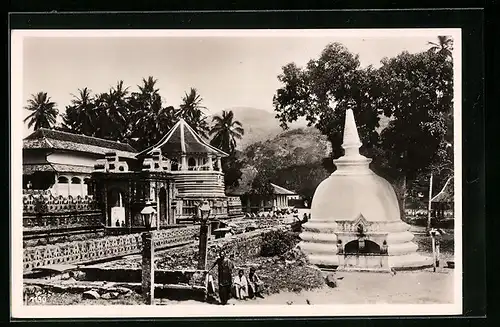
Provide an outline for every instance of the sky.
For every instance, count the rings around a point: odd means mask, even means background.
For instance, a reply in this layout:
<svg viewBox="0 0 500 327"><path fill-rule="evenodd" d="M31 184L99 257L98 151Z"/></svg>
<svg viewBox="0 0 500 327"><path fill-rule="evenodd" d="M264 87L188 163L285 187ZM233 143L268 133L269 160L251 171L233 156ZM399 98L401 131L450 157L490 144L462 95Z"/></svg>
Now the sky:
<svg viewBox="0 0 500 327"><path fill-rule="evenodd" d="M201 37L24 37L23 42L23 106L34 93L45 91L57 105L61 114L79 88L89 87L93 93L106 92L120 80L134 92L144 77L152 76L158 80L157 85L166 104L178 106L184 94L192 87L196 88L202 96L204 105L208 108L207 113L213 113L234 107L251 107L272 111L272 99L277 89L281 86L277 78L283 66L291 62L303 67L310 59L317 58L328 43L337 42L344 44L350 51L359 55L362 66L372 65L378 66L382 58L395 56L404 51L414 53L428 49L427 41L433 41L438 37L431 35L410 37L404 36L394 37L339 37L329 36L307 37L303 36L273 37ZM26 122L24 126L24 137L31 133ZM24 117L30 113L23 110Z"/></svg>

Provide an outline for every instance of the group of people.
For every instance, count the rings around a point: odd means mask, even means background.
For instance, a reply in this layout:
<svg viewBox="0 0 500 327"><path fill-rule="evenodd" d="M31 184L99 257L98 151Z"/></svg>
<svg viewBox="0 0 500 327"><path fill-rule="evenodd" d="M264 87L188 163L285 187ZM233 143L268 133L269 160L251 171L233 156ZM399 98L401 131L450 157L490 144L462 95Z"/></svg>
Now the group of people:
<svg viewBox="0 0 500 327"><path fill-rule="evenodd" d="M225 305L232 296L237 299L244 300L249 298L262 297L262 293L264 289L264 285L258 276L255 268L251 267L248 276L245 276L245 272L244 269L238 269L238 273L233 278L233 273L235 269L234 264L230 258L227 258L225 251L221 250L218 258L210 270L217 266L218 270L219 297L222 305Z"/></svg>

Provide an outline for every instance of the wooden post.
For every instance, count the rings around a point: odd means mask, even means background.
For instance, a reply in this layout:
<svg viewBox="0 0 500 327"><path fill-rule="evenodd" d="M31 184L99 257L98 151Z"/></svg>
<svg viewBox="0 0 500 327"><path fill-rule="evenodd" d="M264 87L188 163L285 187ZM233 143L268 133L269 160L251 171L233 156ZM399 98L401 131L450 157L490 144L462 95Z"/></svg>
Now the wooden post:
<svg viewBox="0 0 500 327"><path fill-rule="evenodd" d="M198 270L206 270L207 262L207 254L209 227L206 221L202 220L200 226L199 247L199 249Z"/></svg>
<svg viewBox="0 0 500 327"><path fill-rule="evenodd" d="M431 227L431 219L432 201L432 190L433 178L433 174L431 171L429 186L429 191L428 210L428 214L427 229L429 230Z"/></svg>
<svg viewBox="0 0 500 327"><path fill-rule="evenodd" d="M151 232L146 232L141 235L143 244L142 257L142 296L144 300L145 304L150 305L154 304L154 245Z"/></svg>
<svg viewBox="0 0 500 327"><path fill-rule="evenodd" d="M440 242L438 238L436 241L436 266L439 267L440 265Z"/></svg>
<svg viewBox="0 0 500 327"><path fill-rule="evenodd" d="M435 235L432 231L431 233L432 246L433 258L433 271L436 272L436 248Z"/></svg>

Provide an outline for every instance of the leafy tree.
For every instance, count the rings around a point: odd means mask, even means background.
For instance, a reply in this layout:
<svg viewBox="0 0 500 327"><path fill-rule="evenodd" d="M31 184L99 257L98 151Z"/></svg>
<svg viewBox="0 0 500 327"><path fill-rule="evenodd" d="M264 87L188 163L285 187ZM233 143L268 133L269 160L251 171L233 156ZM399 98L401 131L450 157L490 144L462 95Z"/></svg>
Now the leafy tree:
<svg viewBox="0 0 500 327"><path fill-rule="evenodd" d="M242 169L244 164L242 160L238 156L238 154L234 151L227 157L221 160L222 165L222 169L224 173L224 182L226 188L235 187L239 186L239 182L242 176Z"/></svg>
<svg viewBox="0 0 500 327"><path fill-rule="evenodd" d="M207 139L210 129L206 120L206 116L203 112L207 107L202 106L203 98L202 99L195 88L191 88L188 95L187 91L183 97L181 102L180 108L177 114L179 118L182 118L201 136Z"/></svg>
<svg viewBox="0 0 500 327"><path fill-rule="evenodd" d="M305 69L299 68L294 63L283 66L283 73L277 77L283 84L274 97L274 107L282 126L286 129L288 123L304 117L328 137L332 144L333 156L338 158L343 152L341 148L344 111L349 107L353 109L360 136L364 145L361 150L364 154L373 158L372 166L375 171L396 184L396 190L403 210L407 181L413 179L420 173L430 168L433 163L440 161L439 150L447 132L452 110L453 89L452 78L453 71L452 62L440 52L429 51L416 54L404 52L395 58L382 60L382 68L360 68L358 57L352 54L339 43L327 45L318 59L309 61ZM388 126L378 135L375 130L379 125L380 113L390 118Z"/></svg>
<svg viewBox="0 0 500 327"><path fill-rule="evenodd" d="M66 106L66 112L62 115L63 119L63 123L62 125L64 129L73 132L90 136L94 135L96 128L96 122L97 118L96 107L93 96L91 94L91 90L86 87L82 89L78 89L78 95L72 95L71 105Z"/></svg>
<svg viewBox="0 0 500 327"><path fill-rule="evenodd" d="M393 169L396 176L399 176L402 183L401 187L406 190L406 182L415 178L418 174L427 170L434 164L442 159L442 153L443 142L447 133L447 120L453 108L453 70L452 63L437 53L425 52L415 54L403 53L394 58L382 60L382 66L379 70L379 83L381 92L378 98L378 104L386 116L392 117L392 122L381 132L381 146L386 153L387 165Z"/></svg>
<svg viewBox="0 0 500 327"><path fill-rule="evenodd" d="M376 70L371 67L362 69L357 55L350 53L347 48L339 43L334 43L326 46L318 59L310 60L305 68L299 68L293 63L288 64L283 67L283 73L278 76L279 81L284 85L277 90L273 100L276 116L285 130L291 122L295 121L300 117L305 117L310 126L314 125L331 141L334 157L340 157L343 153L341 146L342 142L344 114L346 109L353 108L361 138L365 149L371 149L378 141L378 135L375 131L379 124L377 104L374 98L377 94L377 86Z"/></svg>
<svg viewBox="0 0 500 327"><path fill-rule="evenodd" d="M56 107L56 103L51 101L51 98L47 96L47 92L39 92L35 95L32 95L32 98L28 100L28 105L24 108L32 112L24 119L24 123L28 121L28 128L34 126L34 130L38 130L40 128L46 128L51 129L55 125L58 113L58 109Z"/></svg>
<svg viewBox="0 0 500 327"><path fill-rule="evenodd" d="M175 109L171 106L162 107L162 99L156 86L157 80L151 76L147 79L143 79L143 84L138 86L139 92L132 92L129 102L131 111L130 128L129 138L134 146L139 150L144 149L158 142L175 123Z"/></svg>
<svg viewBox="0 0 500 327"><path fill-rule="evenodd" d="M244 134L244 130L241 123L234 119L233 111L223 111L221 116L214 116L212 120L215 123L211 129L210 133L213 137L210 143L214 146L228 153L233 153L236 148L236 139L241 139Z"/></svg>
<svg viewBox="0 0 500 327"><path fill-rule="evenodd" d="M271 184L271 180L266 171L258 171L255 177L252 182L250 191L247 193L255 200L259 201L268 199L272 197L274 193L274 188Z"/></svg>

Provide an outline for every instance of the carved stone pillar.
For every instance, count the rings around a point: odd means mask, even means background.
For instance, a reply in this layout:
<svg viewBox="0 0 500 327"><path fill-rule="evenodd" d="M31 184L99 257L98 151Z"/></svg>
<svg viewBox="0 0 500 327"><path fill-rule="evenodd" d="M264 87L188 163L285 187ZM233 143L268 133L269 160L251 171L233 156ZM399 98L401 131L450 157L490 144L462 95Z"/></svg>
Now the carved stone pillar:
<svg viewBox="0 0 500 327"><path fill-rule="evenodd" d="M184 153L181 157L181 170L186 171L184 170L188 170L187 159L185 154Z"/></svg>
<svg viewBox="0 0 500 327"><path fill-rule="evenodd" d="M130 179L128 182L128 185L126 197L125 202L126 200L126 224L129 229L129 232L131 232L132 224L132 215L131 204L133 203L132 198L132 187Z"/></svg>
<svg viewBox="0 0 500 327"><path fill-rule="evenodd" d="M109 221L108 206L108 193L107 184L104 180L103 191L103 195L105 211L105 222L106 226L111 226L111 222Z"/></svg>
<svg viewBox="0 0 500 327"><path fill-rule="evenodd" d="M143 249L142 252L142 294L145 304L150 305L154 304L154 245L153 238L151 233L147 232L142 234Z"/></svg>
<svg viewBox="0 0 500 327"><path fill-rule="evenodd" d="M209 171L213 171L213 160L211 155L209 153L208 158L208 169Z"/></svg>
<svg viewBox="0 0 500 327"><path fill-rule="evenodd" d="M219 157L217 157L217 169L218 171L222 171L221 160L221 158Z"/></svg>

